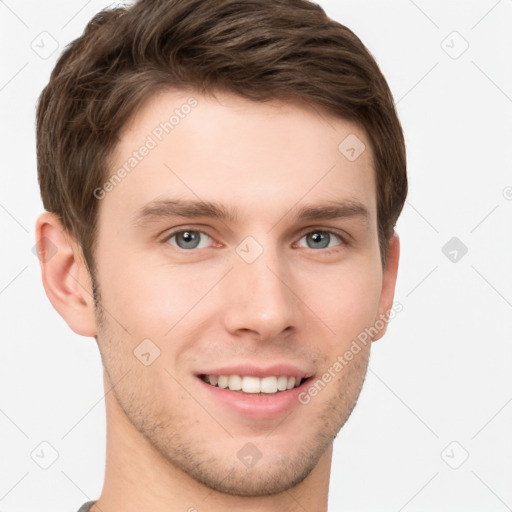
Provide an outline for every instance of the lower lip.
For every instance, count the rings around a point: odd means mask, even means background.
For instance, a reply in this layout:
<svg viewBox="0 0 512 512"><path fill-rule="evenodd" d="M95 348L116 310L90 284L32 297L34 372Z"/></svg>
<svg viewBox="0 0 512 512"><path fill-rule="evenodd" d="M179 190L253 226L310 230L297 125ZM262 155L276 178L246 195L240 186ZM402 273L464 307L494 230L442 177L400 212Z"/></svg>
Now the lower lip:
<svg viewBox="0 0 512 512"><path fill-rule="evenodd" d="M250 418L261 419L271 419L277 417L299 405L299 394L304 391L312 378L305 379L298 387L284 391L279 391L273 394L257 394L245 393L241 391L233 391L228 388L220 388L204 382L200 377L196 377L207 393L220 403L239 414Z"/></svg>

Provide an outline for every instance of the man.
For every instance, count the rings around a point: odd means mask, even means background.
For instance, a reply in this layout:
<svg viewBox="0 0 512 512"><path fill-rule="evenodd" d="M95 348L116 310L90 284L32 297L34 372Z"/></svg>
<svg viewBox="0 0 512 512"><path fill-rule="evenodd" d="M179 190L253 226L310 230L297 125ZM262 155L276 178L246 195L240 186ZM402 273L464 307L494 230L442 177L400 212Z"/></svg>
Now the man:
<svg viewBox="0 0 512 512"><path fill-rule="evenodd" d="M100 12L62 55L40 99L37 116L38 170L45 211L35 225L40 248L55 254L41 260L44 288L54 307L76 333L96 338L103 362L107 425L106 473L102 495L79 510L96 512L257 510L326 511L333 441L355 406L366 372L371 343L383 335L392 309L400 246L394 228L407 193L405 148L391 93L374 59L351 30L328 18L320 7L305 0L265 1L141 0L132 6Z"/></svg>

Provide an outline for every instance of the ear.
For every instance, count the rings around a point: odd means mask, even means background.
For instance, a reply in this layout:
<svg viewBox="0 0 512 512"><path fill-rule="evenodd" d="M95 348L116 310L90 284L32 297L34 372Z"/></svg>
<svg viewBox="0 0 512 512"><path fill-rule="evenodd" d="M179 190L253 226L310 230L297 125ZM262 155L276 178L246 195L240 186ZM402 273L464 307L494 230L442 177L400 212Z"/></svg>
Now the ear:
<svg viewBox="0 0 512 512"><path fill-rule="evenodd" d="M388 252L386 265L383 271L381 296L380 301L378 315L376 319L376 323L380 320L385 324L372 339L373 342L379 339L386 333L390 309L392 309L399 262L400 250L400 245L398 236L395 231L388 241Z"/></svg>
<svg viewBox="0 0 512 512"><path fill-rule="evenodd" d="M66 231L57 215L47 212L39 216L36 223L36 248L41 267L43 286L48 297L53 306L73 331L80 335L95 337L97 332L92 291L92 282L83 255L81 248L70 234Z"/></svg>

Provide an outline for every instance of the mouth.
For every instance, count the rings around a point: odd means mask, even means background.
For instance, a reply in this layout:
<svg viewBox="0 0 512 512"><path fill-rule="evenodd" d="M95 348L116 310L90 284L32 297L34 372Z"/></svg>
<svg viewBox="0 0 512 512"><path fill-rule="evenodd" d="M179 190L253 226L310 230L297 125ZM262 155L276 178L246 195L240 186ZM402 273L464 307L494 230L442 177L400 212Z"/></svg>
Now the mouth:
<svg viewBox="0 0 512 512"><path fill-rule="evenodd" d="M253 363L243 362L239 364L205 369L194 374L200 390L204 395L205 402L210 401L217 407L219 412L224 411L228 414L234 414L238 417L255 420L272 420L289 414L292 410L301 406L300 397L310 385L314 378L313 368L309 369L284 362L280 363L276 362L267 366L256 365ZM305 413L301 410L299 417Z"/></svg>
<svg viewBox="0 0 512 512"><path fill-rule="evenodd" d="M236 374L230 375L199 374L198 376L202 381L211 386L250 395L254 395L265 396L279 394L297 388L309 381L312 377L304 377L284 375L280 375L260 377L249 375L238 375Z"/></svg>

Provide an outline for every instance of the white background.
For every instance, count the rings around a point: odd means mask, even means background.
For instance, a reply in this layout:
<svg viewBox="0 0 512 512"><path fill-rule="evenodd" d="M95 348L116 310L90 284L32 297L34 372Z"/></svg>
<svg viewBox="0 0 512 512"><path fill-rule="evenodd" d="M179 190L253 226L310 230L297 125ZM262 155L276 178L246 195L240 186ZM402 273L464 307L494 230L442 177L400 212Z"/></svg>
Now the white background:
<svg viewBox="0 0 512 512"><path fill-rule="evenodd" d="M336 440L330 492L330 511L512 511L512 257L512 1L333 1L319 1L329 15L355 31L376 58L391 86L406 136L410 192L397 228L403 246L396 298L405 308L392 322L387 335L374 345L368 375L357 407ZM34 127L36 101L62 48L81 33L88 20L108 3L97 0L28 2L0 1L1 72L0 76L1 150L0 222L2 236L0 274L1 353L0 364L0 422L2 446L0 460L0 511L14 512L31 510L73 512L86 500L99 498L104 476L105 426L101 360L94 339L76 336L52 308L41 285L38 259L33 255L35 219L42 209L37 182ZM30 456L41 442L49 442L58 453L58 460L45 471ZM441 249L454 236L469 250L454 263ZM58 44L57 51L43 59L34 49L43 38L46 51ZM42 445L49 457L52 450Z"/></svg>

